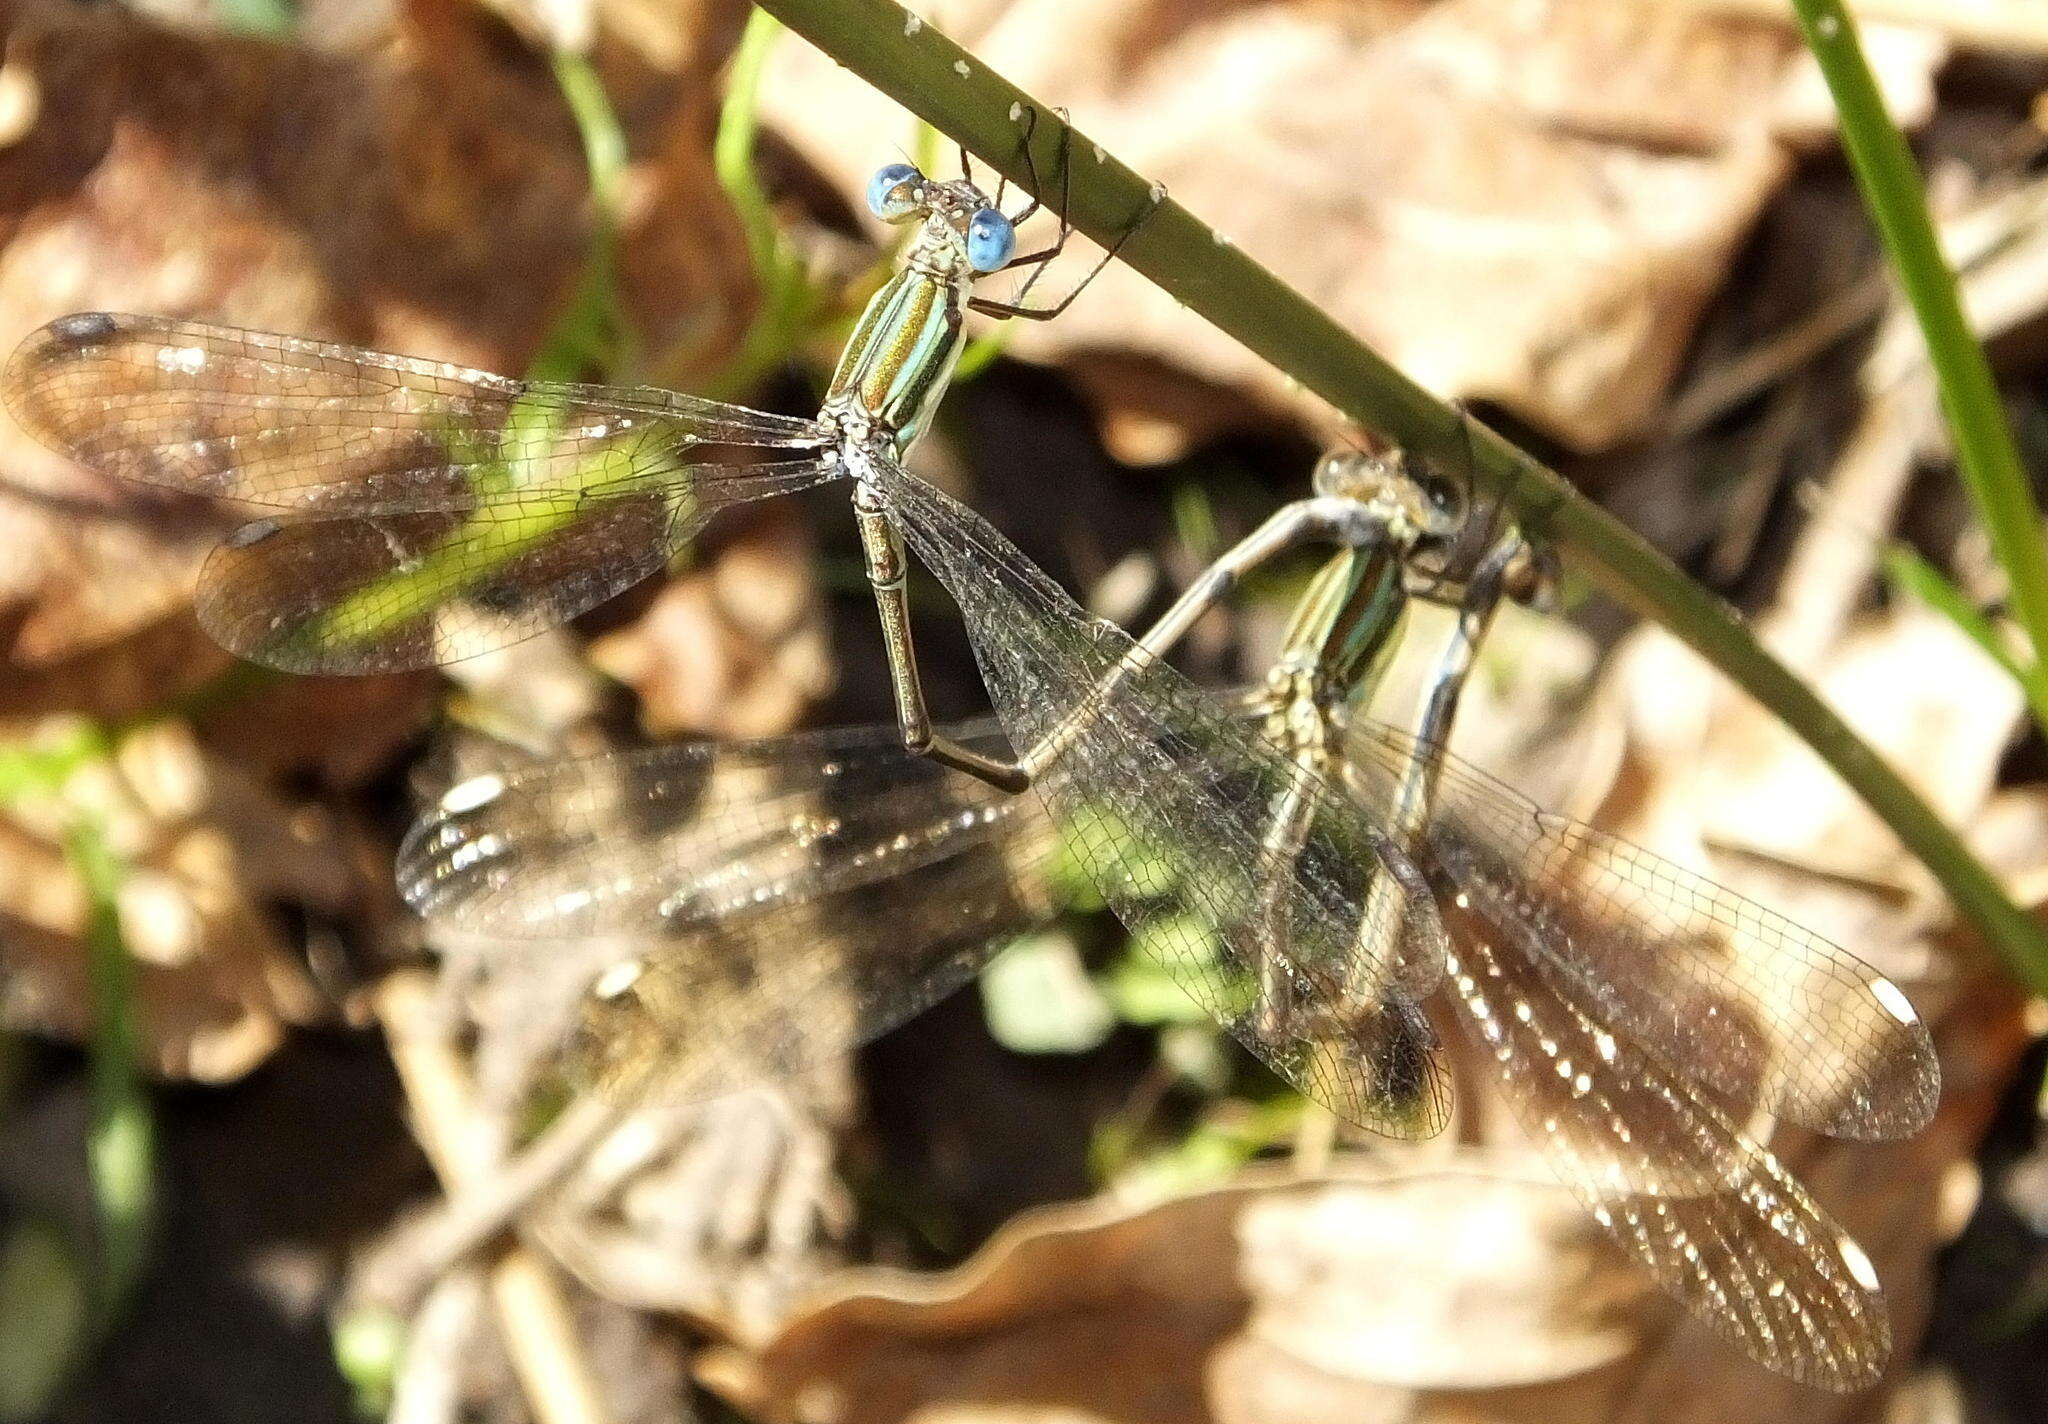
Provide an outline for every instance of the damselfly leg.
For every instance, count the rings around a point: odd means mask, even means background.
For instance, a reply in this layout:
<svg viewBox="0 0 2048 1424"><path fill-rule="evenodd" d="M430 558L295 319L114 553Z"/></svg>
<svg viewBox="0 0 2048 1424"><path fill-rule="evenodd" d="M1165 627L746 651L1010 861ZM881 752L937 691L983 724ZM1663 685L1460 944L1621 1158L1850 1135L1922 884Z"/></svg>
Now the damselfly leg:
<svg viewBox="0 0 2048 1424"><path fill-rule="evenodd" d="M1073 132L1064 109L1054 111L1061 124L1055 160L1060 172L1060 196L1055 209L1058 225L1054 239L1045 247L1012 257L1002 270L1014 270L1028 266L1036 269L1008 302L978 297L969 299L969 308L981 314L1004 319L1049 320L1063 313L1118 255L1164 199L1159 193L1121 229L1104 253L1065 295L1046 307L1027 306L1024 300L1054 259L1063 254L1075 230L1070 219ZM1043 190L1032 145L1038 122L1036 107L1024 106L1022 153L1033 195L1028 205L1010 219L1019 226L1043 206Z"/></svg>

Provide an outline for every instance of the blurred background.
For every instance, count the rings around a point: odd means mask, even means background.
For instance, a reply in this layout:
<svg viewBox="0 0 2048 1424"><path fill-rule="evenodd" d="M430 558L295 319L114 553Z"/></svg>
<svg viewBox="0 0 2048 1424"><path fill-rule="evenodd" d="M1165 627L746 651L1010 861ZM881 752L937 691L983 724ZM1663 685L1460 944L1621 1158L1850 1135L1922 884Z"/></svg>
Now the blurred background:
<svg viewBox="0 0 2048 1424"><path fill-rule="evenodd" d="M789 498L729 514L679 565L560 632L440 673L282 680L238 672L193 620L192 580L231 514L103 480L4 426L0 439L0 1421L462 1420L2048 1420L2048 1156L2037 1149L2047 1020L1925 874L1808 751L1671 639L1565 579L1554 614L1504 611L1465 701L1458 750L1537 799L1699 868L1827 935L1905 986L1935 1031L1945 1078L1939 1118L1907 1143L1771 1142L1878 1263L1899 1348L1883 1388L1843 1399L1773 1378L1687 1320L1623 1261L1546 1172L1468 1063L1452 1130L1420 1146L1325 1135L1099 910L1080 903L1009 948L982 980L873 1044L770 1091L644 1106L600 1136L525 1230L466 1252L446 1198L559 1111L530 962L444 956L391 890L391 853L419 804L461 772L686 737L747 738L892 716L881 645L843 495ZM1829 99L1782 5L1766 0L955 0L912 7L1173 195L1439 394L1470 402L1738 606L2034 908L2048 895L2048 744L1996 648L2003 581L1956 481L1930 375L1835 144ZM9 0L0 55L0 346L81 308L170 313L521 372L656 384L808 414L893 241L859 202L867 174L908 154L951 176L951 144L735 0ZM915 465L973 503L1097 613L1137 624L1305 483L1331 414L1133 275L1112 266L1059 321L987 329ZM1935 212L2030 464L2048 456L2048 15L2032 0L1869 0L1868 52L1926 167ZM1204 680L1245 679L1271 656L1312 562L1281 565L1196 631L1185 665ZM987 708L951 606L925 583L917 632L938 713ZM1424 615L1387 695L1398 720L1445 625ZM1062 293L1094 255L1080 243L1044 286Z"/></svg>

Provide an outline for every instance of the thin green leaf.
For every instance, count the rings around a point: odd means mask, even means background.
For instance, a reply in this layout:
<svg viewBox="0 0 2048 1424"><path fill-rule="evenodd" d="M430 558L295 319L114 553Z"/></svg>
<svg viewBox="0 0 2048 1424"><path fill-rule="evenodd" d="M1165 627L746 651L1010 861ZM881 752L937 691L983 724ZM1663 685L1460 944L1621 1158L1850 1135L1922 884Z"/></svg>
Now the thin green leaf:
<svg viewBox="0 0 2048 1424"><path fill-rule="evenodd" d="M714 143L714 170L740 221L761 296L759 306L731 361L700 384L701 393L721 398L750 387L783 361L820 320L828 302L810 279L801 260L778 225L755 164L759 91L764 68L783 27L763 10L752 12L729 71L726 94Z"/></svg>
<svg viewBox="0 0 2048 1424"><path fill-rule="evenodd" d="M1792 0L1801 28L1833 95L1840 118L1842 139L1867 205L1923 333L1955 445L1958 466L2011 585L2011 605L2037 664L2048 652L2048 547L2042 539L2042 523L1986 356L1963 311L1955 275L1941 250L1925 200L1923 179L1902 133L1893 121L1862 52L1855 23L1839 0Z"/></svg>
<svg viewBox="0 0 2048 1424"><path fill-rule="evenodd" d="M964 348L954 371L953 380L956 385L966 383L981 374L1000 356L1007 345L1013 330L1012 323L1002 323L979 333Z"/></svg>
<svg viewBox="0 0 2048 1424"><path fill-rule="evenodd" d="M570 299L528 369L530 379L571 380L606 375L626 364L628 331L618 290L618 227L620 194L628 153L622 128L592 64L582 55L558 51L553 58L554 74L575 122L584 149L592 209L592 232L584 263Z"/></svg>
<svg viewBox="0 0 2048 1424"><path fill-rule="evenodd" d="M1088 1051L1103 1043L1115 1027L1116 1017L1089 978L1071 939L1057 930L1022 937L996 957L978 979L985 1018L996 1041L1014 1052L1037 1054L1070 1054Z"/></svg>
<svg viewBox="0 0 2048 1424"><path fill-rule="evenodd" d="M1911 547L1895 540L1883 550L1882 567L1888 582L1897 595L1913 598L1943 615L2013 678L2026 698L2032 717L2048 733L2048 679L2038 665L2028 668L2014 654L2003 631L1949 579Z"/></svg>
<svg viewBox="0 0 2048 1424"><path fill-rule="evenodd" d="M758 121L758 97L762 71L783 26L764 10L751 13L728 75L727 89L714 142L714 170L740 221L757 276L765 287L774 281L782 262L782 237L755 168L754 158Z"/></svg>
<svg viewBox="0 0 2048 1424"><path fill-rule="evenodd" d="M141 1277L146 1261L154 1220L154 1126L140 1071L140 1038L134 990L133 959L122 928L118 902L125 871L96 818L80 813L67 836L67 854L84 887L87 901L86 945L94 1014L91 1060L92 1123L88 1145L88 1168L100 1222L102 1255L97 1314L103 1322L112 1319Z"/></svg>
<svg viewBox="0 0 2048 1424"><path fill-rule="evenodd" d="M48 1416L58 1393L84 1353L90 1330L90 1295L76 1254L58 1226L44 1217L29 1215L14 1220L0 1244L0 1424L21 1424Z"/></svg>
<svg viewBox="0 0 2048 1424"><path fill-rule="evenodd" d="M333 1324L332 1343L337 1368L351 1389L357 1414L366 1419L383 1419L389 1410L406 1343L406 1322L391 1310L366 1304L349 1310Z"/></svg>
<svg viewBox="0 0 2048 1424"><path fill-rule="evenodd" d="M1174 484L1170 497L1173 523L1177 541L1196 560L1205 565L1223 551L1223 542L1216 517L1214 503L1207 485L1200 480L1185 480Z"/></svg>
<svg viewBox="0 0 2048 1424"><path fill-rule="evenodd" d="M1205 972L1221 955L1213 927L1188 914L1147 924L1133 937L1126 952L1107 976L1106 987L1119 1018L1139 1025L1201 1025L1213 1022L1216 1016L1182 986L1192 975ZM1244 1011L1249 1004L1226 1004L1218 1007L1226 1017ZM1235 985L1243 976L1225 976Z"/></svg>
<svg viewBox="0 0 2048 1424"><path fill-rule="evenodd" d="M296 33L299 5L292 0L215 0L214 10L223 26L232 32L272 39L286 39Z"/></svg>
<svg viewBox="0 0 2048 1424"><path fill-rule="evenodd" d="M1256 1103L1233 1099L1214 1104L1202 1120L1177 1142L1132 1161L1132 1143L1099 1142L1090 1159L1105 1180L1114 1179L1120 1198L1137 1201L1164 1200L1222 1186L1262 1153L1283 1145L1298 1131L1304 1100L1289 1093L1268 1101Z"/></svg>

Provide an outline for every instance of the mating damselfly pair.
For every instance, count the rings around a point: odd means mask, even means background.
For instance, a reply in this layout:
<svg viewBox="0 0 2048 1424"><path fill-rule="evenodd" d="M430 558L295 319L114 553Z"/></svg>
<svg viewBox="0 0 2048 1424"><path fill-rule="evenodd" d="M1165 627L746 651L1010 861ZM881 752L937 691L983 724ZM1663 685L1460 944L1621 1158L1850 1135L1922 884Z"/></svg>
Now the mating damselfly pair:
<svg viewBox="0 0 2048 1424"><path fill-rule="evenodd" d="M369 671L450 662L561 622L658 569L723 505L847 479L885 638L899 718L895 733L741 751L780 774L772 796L707 802L688 748L465 782L408 842L401 875L414 903L477 934L533 938L625 935L649 946L600 975L586 1024L603 1059L624 1036L715 1031L702 1010L704 936L742 948L752 1032L804 1016L812 993L835 990L846 1043L899 1019L979 967L988 941L1031 915L1030 873L1056 830L1102 896L1203 1005L1304 1094L1364 1128L1410 1138L1439 1130L1449 1104L1438 1022L1461 1021L1561 1174L1621 1244L1707 1322L1774 1368L1835 1388L1868 1383L1883 1366L1889 1338L1870 1262L1747 1130L1756 1111L1855 1138L1906 1134L1931 1114L1938 1078L1928 1038L1899 990L1848 954L1751 903L1613 838L1542 813L1441 750L1465 655L1518 549L1504 540L1471 573L1464 634L1419 737L1374 722L1360 710L1399 631L1413 556L1455 537L1455 520L1396 464L1346 453L1321 465L1314 496L1288 506L1208 571L1142 639L1088 615L985 520L904 469L958 358L963 310L1043 315L970 295L978 276L1056 254L1012 255L1013 223L971 181L937 182L893 164L870 185L876 215L919 224L898 272L866 308L817 417L801 420L666 392L518 382L436 363L159 318L81 314L31 336L5 374L10 407L45 442L110 475L266 508L225 542L201 576L200 616L229 648L299 671ZM1306 540L1333 547L1265 684L1242 695L1205 692L1163 661L1192 623L1253 567ZM963 613L1001 728L953 736L929 725L915 661L905 583L911 553L944 584ZM839 895L886 893L894 867L945 861L988 890L880 922L882 952L842 934L818 955L778 917ZM611 813L692 820L687 856L622 855L606 830ZM815 792L845 811L818 819Z"/></svg>

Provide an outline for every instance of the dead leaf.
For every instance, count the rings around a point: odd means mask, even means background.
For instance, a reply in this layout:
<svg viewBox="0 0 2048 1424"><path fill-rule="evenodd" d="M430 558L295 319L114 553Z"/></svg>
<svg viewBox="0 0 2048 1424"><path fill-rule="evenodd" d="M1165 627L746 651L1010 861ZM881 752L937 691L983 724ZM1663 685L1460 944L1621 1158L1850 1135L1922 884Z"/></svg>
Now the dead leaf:
<svg viewBox="0 0 2048 1424"><path fill-rule="evenodd" d="M1514 1386L1520 1398L1568 1401L1590 1418L1618 1383L1611 1365L1633 1347L1627 1309L1642 1289L1560 1187L1482 1174L1478 1156L1462 1171L1363 1169L1312 1181L1259 1172L1243 1184L1133 1212L1105 1201L1042 1209L1012 1221L966 1266L936 1278L882 1270L850 1272L757 1352L723 1351L705 1362L703 1377L732 1403L758 1417L851 1424L884 1420L1247 1420L1428 1418L1427 1393Z"/></svg>
<svg viewBox="0 0 2048 1424"><path fill-rule="evenodd" d="M439 686L430 674L354 678L277 677L242 695L225 698L196 716L198 730L209 750L267 784L312 781L327 789L354 789L386 772L397 755L422 736L439 702Z"/></svg>
<svg viewBox="0 0 2048 1424"><path fill-rule="evenodd" d="M1858 26L1865 55L1890 112L1902 128L1917 129L1932 117L1936 103L1934 80L1953 47L1948 37L1935 29L1868 23ZM1817 65L1809 61L1793 67L1786 76L1774 103L1774 130L1788 142L1805 149L1822 148L1835 142L1837 131L1835 104Z"/></svg>
<svg viewBox="0 0 2048 1424"><path fill-rule="evenodd" d="M82 807L98 817L125 868L119 904L122 932L134 959L144 1064L163 1075L222 1082L246 1072L274 1049L285 1025L315 1022L326 1014L275 909L289 904L321 917L368 922L393 901L352 830L318 807L281 801L241 768L205 753L182 723L162 720L125 736L111 760L79 771L59 800L24 795L0 822L0 1010L11 1027L82 1039L92 1030L94 1003L83 945L85 895L64 850L67 827ZM49 732L28 728L27 740Z"/></svg>
<svg viewBox="0 0 2048 1424"><path fill-rule="evenodd" d="M713 563L672 580L631 625L596 641L589 652L596 667L632 687L641 697L643 722L651 735L708 734L746 739L789 731L807 706L830 690L834 677L823 610L811 574L812 548L805 524L788 509L765 508L746 536L721 550Z"/></svg>
<svg viewBox="0 0 2048 1424"><path fill-rule="evenodd" d="M61 312L89 309L156 311L314 335L516 372L536 347L580 269L588 247L582 148L545 63L504 44L472 7L418 5L400 41L371 55L337 54L161 28L118 11L44 3L18 6L5 51L8 84L33 94L32 117L0 155L0 346ZM0 448L8 493L0 509L0 600L16 664L39 669L122 640L184 610L197 564L230 521L199 503L111 484L38 448L10 426ZM705 153L711 98L703 85L629 68L616 82L636 156L628 187L641 195L622 232L623 302L647 347L677 376L718 360L739 330L751 289L751 264ZM180 624L195 662L211 658L195 626Z"/></svg>

